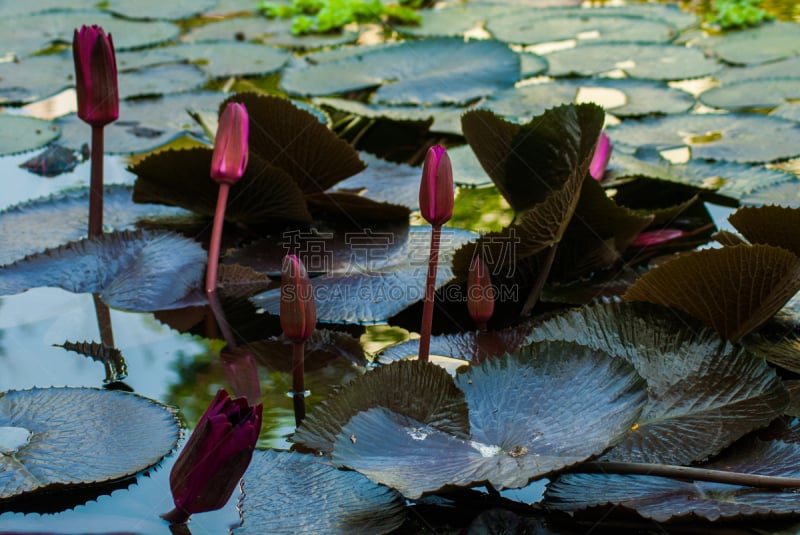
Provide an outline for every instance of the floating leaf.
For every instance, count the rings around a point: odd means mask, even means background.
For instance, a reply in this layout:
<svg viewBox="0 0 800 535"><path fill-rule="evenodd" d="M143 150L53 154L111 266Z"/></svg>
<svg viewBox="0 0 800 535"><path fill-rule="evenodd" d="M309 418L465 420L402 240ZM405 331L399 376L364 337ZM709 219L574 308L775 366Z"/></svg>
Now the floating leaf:
<svg viewBox="0 0 800 535"><path fill-rule="evenodd" d="M747 64L764 63L781 59L800 54L800 28L796 23L781 21L775 21L755 28L738 31L728 32L720 36L708 40L703 44L710 47L720 58L729 63L740 64Z"/></svg>
<svg viewBox="0 0 800 535"><path fill-rule="evenodd" d="M280 85L287 93L305 96L318 96L338 94L358 90L378 88L372 100L376 103L414 105L463 104L499 89L509 87L519 79L520 58L503 43L487 40L466 42L462 39L436 38L420 41L409 41L393 47L381 48L339 60L301 68L290 68L285 71Z"/></svg>
<svg viewBox="0 0 800 535"><path fill-rule="evenodd" d="M0 212L0 241L4 246L0 251L0 265L7 264L31 254L78 240L86 235L89 188L78 188L52 196L33 200L19 205L12 206ZM140 222L154 219L175 217L188 215L183 210L155 205L138 205L131 202L133 188L122 185L109 185L104 188L104 225L108 228L116 230L131 230Z"/></svg>
<svg viewBox="0 0 800 535"><path fill-rule="evenodd" d="M27 169L30 172L41 176L50 177L54 177L71 171L88 156L88 145L86 145L86 151L77 152L62 146L56 143L52 143L44 149L41 153L22 163L19 167Z"/></svg>
<svg viewBox="0 0 800 535"><path fill-rule="evenodd" d="M283 67L289 57L288 52L255 43L227 42L198 42L191 44L184 44L167 49L171 52L183 57L196 64L209 75L215 78L224 78L232 76L257 76L264 75L277 71Z"/></svg>
<svg viewBox="0 0 800 535"><path fill-rule="evenodd" d="M374 484L358 473L338 470L323 460L294 452L268 451L256 451L243 479L243 496L240 501L242 525L233 529L233 535L245 535L311 533L372 535L392 532L405 521L405 502L396 491Z"/></svg>
<svg viewBox="0 0 800 535"><path fill-rule="evenodd" d="M361 153L360 157L366 164L368 168L353 176L340 182L334 187L334 191L350 191L379 202L388 202L415 210L419 210L419 183L422 172L421 168L391 162L378 158L367 153Z"/></svg>
<svg viewBox="0 0 800 535"><path fill-rule="evenodd" d="M760 207L745 207L738 210L728 218L730 222L750 243L765 244L783 248L792 252L800 257L800 238L792 231L800 221L800 209L777 206L762 206Z"/></svg>
<svg viewBox="0 0 800 535"><path fill-rule="evenodd" d="M549 64L548 74L552 76L566 76L570 75L591 76L620 69L630 77L654 80L680 80L705 76L714 73L723 67L719 63L706 57L700 49L670 45L605 43L603 44L582 44L573 48L555 51L545 56Z"/></svg>
<svg viewBox="0 0 800 535"><path fill-rule="evenodd" d="M467 414L467 407L463 392L457 388L452 378L443 368L431 363L416 361L400 361L387 366L377 368L354 380L337 394L315 408L297 429L291 440L295 443L309 449L329 453L333 451L336 438L342 428L356 414L371 408L383 407L423 421L439 430L457 436L468 436L470 427Z"/></svg>
<svg viewBox="0 0 800 535"><path fill-rule="evenodd" d="M165 94L192 91L200 88L207 82L207 75L199 68L193 65L170 64L150 67L128 72L123 72L119 74L120 97L125 99L137 97L152 96L159 96Z"/></svg>
<svg viewBox="0 0 800 535"><path fill-rule="evenodd" d="M19 105L38 100L54 95L60 91L74 85L74 63L71 57L64 54L49 55L25 58L19 61L11 61L0 63L0 104L7 105Z"/></svg>
<svg viewBox="0 0 800 535"><path fill-rule="evenodd" d="M135 4L122 0L109 0L106 4L106 9L111 12L127 19L139 19L152 20L156 19L167 20L176 20L191 18L200 14L216 6L218 0L182 0L166 2L162 0L138 0Z"/></svg>
<svg viewBox="0 0 800 535"><path fill-rule="evenodd" d="M800 154L800 124L774 117L753 115L733 114L720 115L719 114L673 116L625 122L608 129L612 141L635 147L651 145L667 148L689 147L693 158L730 161L742 163L768 162L792 157ZM763 143L764 139L770 139L771 143Z"/></svg>
<svg viewBox="0 0 800 535"><path fill-rule="evenodd" d="M748 432L766 425L780 414L789 400L775 372L754 355L724 343L714 331L701 328L691 320L666 309L650 305L609 303L568 312L545 322L534 329L529 341L565 340L603 351L630 362L648 383L648 401L635 427L622 442L608 452L605 457L611 460L675 464L687 464L714 455Z"/></svg>
<svg viewBox="0 0 800 535"><path fill-rule="evenodd" d="M699 100L707 106L735 111L747 111L768 108L774 108L786 102L793 102L800 98L800 77L794 78L762 78L754 80L745 80L728 84L705 91L699 96Z"/></svg>
<svg viewBox="0 0 800 535"><path fill-rule="evenodd" d="M100 293L104 302L113 307L135 311L149 311L180 307L201 302L196 294L200 290L207 255L198 243L173 233L160 233L145 231L129 232L105 233L100 237L81 240L36 254L0 268L0 295L11 295L42 286L59 287L75 293Z"/></svg>
<svg viewBox="0 0 800 535"><path fill-rule="evenodd" d="M461 135L461 116L465 110L457 107L433 106L418 107L414 106L391 106L372 104L343 99L319 97L312 100L318 105L325 106L344 112L372 119L386 119L401 122L428 122L433 121L428 128L433 132Z"/></svg>
<svg viewBox="0 0 800 535"><path fill-rule="evenodd" d="M734 83L746 80L753 80L765 78L800 77L800 56L795 56L786 59L757 65L733 67L729 67L721 71L714 73L714 78L722 84Z"/></svg>
<svg viewBox="0 0 800 535"><path fill-rule="evenodd" d="M346 333L317 328L304 343L304 369L308 371L323 368L331 361L335 359L345 359L360 367L367 366L367 359L358 339ZM279 370L291 372L293 364L293 342L281 336L274 338L247 343L244 347L252 353L256 360L263 364L270 370Z"/></svg>
<svg viewBox="0 0 800 535"><path fill-rule="evenodd" d="M0 500L38 491L106 482L131 476L156 464L175 447L179 436L179 426L174 414L165 407L145 398L123 392L76 388L39 388L30 390L10 391L0 395L0 433L4 436L12 430L23 430L26 438L8 451L4 451L0 463Z"/></svg>
<svg viewBox="0 0 800 535"><path fill-rule="evenodd" d="M0 156L4 156L36 149L57 138L61 130L50 122L30 117L1 114L0 119Z"/></svg>
<svg viewBox="0 0 800 535"><path fill-rule="evenodd" d="M547 71L549 64L545 58L536 54L528 52L520 53L521 59L521 73L523 78L539 75Z"/></svg>
<svg viewBox="0 0 800 535"><path fill-rule="evenodd" d="M449 5L436 9L425 10L421 12L422 20L418 25L395 25L394 29L403 34L428 37L435 36L460 36L496 15L506 13L510 11L519 11L519 7L506 4L490 4L470 3Z"/></svg>
<svg viewBox="0 0 800 535"><path fill-rule="evenodd" d="M766 245L740 246L698 251L672 260L653 269L638 280L623 297L629 301L646 301L683 310L719 332L721 336L735 342L762 324L779 310L800 288L800 260L793 254L783 249Z"/></svg>
<svg viewBox="0 0 800 535"><path fill-rule="evenodd" d="M451 486L473 486L488 482L496 488L515 488L524 486L530 481L600 453L623 437L637 417L645 398L644 383L626 362L573 344L556 343L525 347L518 354L499 359L491 359L457 377L457 385L466 393L471 431L469 439L445 432L428 420L414 418L407 412L374 407L354 415L338 434L333 453L333 463L356 469L374 481L393 487L411 499Z"/></svg>
<svg viewBox="0 0 800 535"><path fill-rule="evenodd" d="M127 366L120 350L114 347L108 346L102 343L92 342L72 342L66 341L62 344L54 344L58 347L81 354L103 364L106 372L105 383L117 382L123 380L127 375Z"/></svg>

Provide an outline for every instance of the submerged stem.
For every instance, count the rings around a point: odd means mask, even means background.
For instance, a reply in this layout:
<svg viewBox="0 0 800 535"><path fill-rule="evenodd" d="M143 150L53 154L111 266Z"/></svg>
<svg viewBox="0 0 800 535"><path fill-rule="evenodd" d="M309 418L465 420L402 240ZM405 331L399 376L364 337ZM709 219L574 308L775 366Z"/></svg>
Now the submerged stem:
<svg viewBox="0 0 800 535"><path fill-rule="evenodd" d="M227 200L230 185L226 183L221 183L219 189L217 203L213 222L212 233L209 245L209 253L205 284L206 292L209 293L216 291L217 281L218 263L221 245L221 239Z"/></svg>
<svg viewBox="0 0 800 535"><path fill-rule="evenodd" d="M295 342L293 345L293 391L292 393L296 425L298 427L305 417L305 397L304 374L304 342Z"/></svg>
<svg viewBox="0 0 800 535"><path fill-rule="evenodd" d="M104 147L103 126L92 126L91 166L89 206L89 214L88 233L90 237L97 237L102 235L103 231L103 157Z"/></svg>
<svg viewBox="0 0 800 535"><path fill-rule="evenodd" d="M435 288L441 231L441 226L433 226L432 231L428 269L426 281L426 286L421 327L418 357L420 361L426 362L429 360L430 340L432 329L432 322L435 293Z"/></svg>

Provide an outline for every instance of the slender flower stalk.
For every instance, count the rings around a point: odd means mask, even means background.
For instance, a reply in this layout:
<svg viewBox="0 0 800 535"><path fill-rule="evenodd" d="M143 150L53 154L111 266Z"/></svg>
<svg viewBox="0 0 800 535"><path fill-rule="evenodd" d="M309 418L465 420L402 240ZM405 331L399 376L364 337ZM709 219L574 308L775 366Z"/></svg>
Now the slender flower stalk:
<svg viewBox="0 0 800 535"><path fill-rule="evenodd" d="M451 219L453 213L454 201L453 178L451 162L445 148L440 145L435 145L428 150L423 166L419 197L419 202L422 215L432 226L431 242L422 320L420 332L419 360L426 362L429 360L430 342L435 294L435 287L442 225Z"/></svg>
<svg viewBox="0 0 800 535"><path fill-rule="evenodd" d="M104 143L103 130L106 125L116 120L119 115L119 98L116 61L112 37L99 26L83 26L74 31L73 44L73 54L76 76L76 89L79 118L91 126L92 132L89 225L88 230L89 236L101 236L103 226L103 161Z"/></svg>
<svg viewBox="0 0 800 535"><path fill-rule="evenodd" d="M212 158L210 176L220 185L209 247L209 257L205 284L207 293L215 292L217 283L218 261L220 252L222 231L228 195L230 186L239 181L245 172L248 160L248 147L249 121L247 111L243 104L231 102L227 105L220 118Z"/></svg>
<svg viewBox="0 0 800 535"><path fill-rule="evenodd" d="M601 180L605 173L613 148L609 138L605 131L601 131L589 169L590 175L596 180Z"/></svg>
<svg viewBox="0 0 800 535"><path fill-rule="evenodd" d="M300 425L305 416L304 353L304 344L314 331L316 322L316 311L312 285L304 265L296 255L292 254L285 256L282 266L280 314L280 321L284 336L293 343L293 385L291 395L293 399L296 425Z"/></svg>
<svg viewBox="0 0 800 535"><path fill-rule="evenodd" d="M175 508L162 516L171 523L184 523L191 514L219 509L227 503L249 464L260 432L263 408L261 404L252 406L244 396L232 400L224 389L220 389L214 399L201 418L178 458L170 473L170 482Z"/></svg>
<svg viewBox="0 0 800 535"><path fill-rule="evenodd" d="M483 332L487 330L487 323L493 314L495 295L490 273L481 255L476 255L472 259L468 276L468 299L467 303L469 313L479 330Z"/></svg>

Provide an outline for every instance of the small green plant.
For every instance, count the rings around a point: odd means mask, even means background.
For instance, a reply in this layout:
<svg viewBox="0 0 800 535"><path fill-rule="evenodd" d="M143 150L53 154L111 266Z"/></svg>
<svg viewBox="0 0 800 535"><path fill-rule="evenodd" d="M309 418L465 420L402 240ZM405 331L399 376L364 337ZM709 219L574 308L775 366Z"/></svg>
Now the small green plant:
<svg viewBox="0 0 800 535"><path fill-rule="evenodd" d="M707 14L706 18L709 23L716 24L724 29L741 28L751 26L756 26L766 21L774 19L773 15L759 7L760 0L715 0L713 3L713 12Z"/></svg>
<svg viewBox="0 0 800 535"><path fill-rule="evenodd" d="M292 34L301 35L311 33L327 33L336 31L353 22L362 23L378 22L389 19L408 24L417 23L422 19L413 9L424 5L424 0L400 0L400 4L385 5L379 0L293 0L291 5L280 5L266 1L262 1L258 8L269 18L292 18Z"/></svg>

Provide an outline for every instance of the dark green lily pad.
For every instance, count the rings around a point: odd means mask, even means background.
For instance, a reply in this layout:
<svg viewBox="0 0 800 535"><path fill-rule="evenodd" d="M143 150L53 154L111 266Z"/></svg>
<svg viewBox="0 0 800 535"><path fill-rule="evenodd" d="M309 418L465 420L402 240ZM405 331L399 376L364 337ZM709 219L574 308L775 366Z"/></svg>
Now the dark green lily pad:
<svg viewBox="0 0 800 535"><path fill-rule="evenodd" d="M555 51L545 56L549 64L547 73L552 76L566 76L571 75L590 76L620 69L630 77L657 80L679 80L706 76L715 72L723 67L719 63L706 57L700 49L670 45L612 43L598 44L586 43L573 48Z"/></svg>
<svg viewBox="0 0 800 535"><path fill-rule="evenodd" d="M483 4L474 3L449 5L441 8L422 11L422 22L417 25L394 25L395 29L402 34L427 37L438 36L458 36L486 22L496 15L501 15L510 11L520 11L520 7L506 3L496 4Z"/></svg>
<svg viewBox="0 0 800 535"><path fill-rule="evenodd" d="M461 115L465 112L465 108L438 106L428 106L424 107L412 106L389 106L336 98L327 98L321 97L313 99L315 104L332 108L337 110L372 119L387 119L400 122L432 122L429 127L431 132L458 135L462 135L461 126Z"/></svg>
<svg viewBox="0 0 800 535"><path fill-rule="evenodd" d="M406 207L413 211L419 209L419 191L422 172L421 168L386 161L366 153L360 153L360 158L368 165L366 169L351 177L340 182L334 187L333 191L350 191L379 202L387 202Z"/></svg>
<svg viewBox="0 0 800 535"><path fill-rule="evenodd" d="M169 409L148 399L122 392L79 388L38 388L0 393L0 434L5 436L13 429L25 431L26 437L8 452L0 447L0 500L33 492L112 481L133 475L156 464L175 447L179 437L179 426L175 416Z"/></svg>
<svg viewBox="0 0 800 535"><path fill-rule="evenodd" d="M166 2L162 0L138 0L134 3L124 0L108 0L104 8L115 14L128 19L161 20L172 20L176 21L196 16L216 6L218 0L181 0Z"/></svg>
<svg viewBox="0 0 800 535"><path fill-rule="evenodd" d="M102 26L106 32L113 35L115 49L120 51L156 45L175 38L180 34L179 27L168 22L140 22L116 18L109 14L97 11L52 12L20 17L3 17L0 21L0 53L14 53L20 56L28 55L45 48L55 42L72 43L74 29L87 25L96 24Z"/></svg>
<svg viewBox="0 0 800 535"><path fill-rule="evenodd" d="M81 240L35 254L0 268L0 295L11 295L37 287L59 287L75 293L99 293L104 302L113 307L134 311L153 311L204 303L205 296L199 296L207 254L198 243L173 233L141 231L126 232L108 233L98 238Z"/></svg>
<svg viewBox="0 0 800 535"><path fill-rule="evenodd" d="M351 418L359 412L377 407L383 407L393 411L400 411L412 417L429 423L442 431L458 436L467 436L470 430L464 393L457 388L451 376L442 368L435 364L416 361L403 361L377 368L354 380L338 393L315 408L300 425L291 439L294 443L311 450L329 453L333 451L336 437Z"/></svg>
<svg viewBox="0 0 800 535"><path fill-rule="evenodd" d="M368 361L358 339L346 333L321 328L317 328L305 342L304 347L304 368L306 372L324 368L335 359L346 359L358 367L367 367ZM271 371L279 370L291 373L293 365L293 342L281 336L247 343L244 347L247 351L251 352L256 361L265 366Z"/></svg>
<svg viewBox="0 0 800 535"><path fill-rule="evenodd" d="M10 207L0 212L0 243L6 244L0 251L0 266L20 259L25 256L77 240L86 235L88 216L88 188L79 188L56 195L38 199ZM104 187L104 226L114 230L132 230L138 222L156 219L178 217L188 215L184 210L155 205L144 205L131 203L132 191L131 186L112 185Z"/></svg>
<svg viewBox="0 0 800 535"><path fill-rule="evenodd" d="M622 439L638 416L646 396L643 381L626 362L574 344L554 343L530 346L513 355L489 360L457 377L455 382L465 393L469 408L470 434L468 439L442 430L433 422L415 418L404 411L397 412L386 408L372 408L354 415L338 434L333 453L333 463L355 469L377 483L386 484L412 499L443 488L473 486L489 482L496 488L519 488L536 479L597 454Z"/></svg>
<svg viewBox="0 0 800 535"><path fill-rule="evenodd" d="M733 342L757 328L777 312L800 288L800 261L797 256L784 249L765 245L740 245L719 249L702 250L669 261L655 268L643 276L629 289L623 298L629 301L646 301L683 310L716 330L722 336Z"/></svg>
<svg viewBox="0 0 800 535"><path fill-rule="evenodd" d="M692 158L730 161L742 163L759 163L791 158L800 154L800 125L794 122L767 116L737 114L713 115L683 115L624 122L607 130L613 142L620 143L634 147L654 146L663 149L670 148L689 147ZM770 139L771 143L763 143L764 139Z"/></svg>
<svg viewBox="0 0 800 535"><path fill-rule="evenodd" d="M408 41L397 46L368 51L363 54L313 66L287 69L281 81L282 89L291 94L306 96L330 95L366 89L378 88L373 97L375 103L416 105L463 104L496 90L512 86L518 80L520 72L520 58L504 44L496 41L465 41L455 38L435 38L421 41Z"/></svg>
<svg viewBox="0 0 800 535"><path fill-rule="evenodd" d="M116 52L115 56L119 72L130 71L165 64L181 63L185 62L182 57L170 52L172 48L158 48L154 49ZM63 54L68 64L74 68L74 62L70 51L65 51Z"/></svg>
<svg viewBox="0 0 800 535"><path fill-rule="evenodd" d="M300 36L296 36L291 33L291 19L267 19L262 16L230 18L195 28L183 37L187 42L208 41L250 41L300 50L308 50L354 42L358 37L358 32L343 31L339 33L325 34L311 34Z"/></svg>
<svg viewBox="0 0 800 535"><path fill-rule="evenodd" d="M165 94L192 91L200 88L207 82L207 76L201 69L194 65L173 64L171 65L160 65L127 72L123 72L119 74L120 97L125 99L137 97L152 96L159 96Z"/></svg>
<svg viewBox="0 0 800 535"><path fill-rule="evenodd" d="M223 78L233 76L256 76L265 75L280 70L290 57L286 51L254 43L228 42L197 42L189 44L183 44L167 49L171 52L185 58L197 65L209 75L215 78Z"/></svg>
<svg viewBox="0 0 800 535"><path fill-rule="evenodd" d="M532 53L526 52L520 54L521 60L521 74L523 78L539 75L547 71L549 64L547 60L542 56Z"/></svg>
<svg viewBox="0 0 800 535"><path fill-rule="evenodd" d="M604 105L606 111L621 117L647 115L657 113L670 114L687 112L695 103L695 99L688 93L654 82L624 79L599 79L574 82L560 82L529 85L497 92L489 96L481 105L501 115L522 121L529 120L532 116L541 114L548 108L567 103L577 103L579 96L585 103L585 96L597 91L614 91L621 94L623 102L619 104ZM596 103L603 105L602 101Z"/></svg>
<svg viewBox="0 0 800 535"><path fill-rule="evenodd" d="M625 439L605 455L605 459L670 464L687 464L714 455L748 432L766 425L781 413L788 402L788 397L777 375L760 358L723 342L713 330L701 328L695 321L663 308L650 305L610 303L588 307L566 313L545 322L534 329L529 341L564 340L601 350L630 362L648 383L648 401L635 427Z"/></svg>
<svg viewBox="0 0 800 535"><path fill-rule="evenodd" d="M464 145L459 147L448 149L448 154L451 160L454 179L455 183L460 185L481 187L491 185L492 180L483 168L473 150L469 145Z"/></svg>
<svg viewBox="0 0 800 535"><path fill-rule="evenodd" d="M0 156L4 156L36 149L45 145L60 135L59 127L50 122L30 117L0 114Z"/></svg>
<svg viewBox="0 0 800 535"><path fill-rule="evenodd" d="M525 11L513 12L503 16L492 17L486 25L486 29L496 38L502 41L527 45L532 44L572 39L584 40L646 43L659 43L671 41L678 33L677 28L664 21L620 13L620 10L609 11L598 9L557 10L551 15L541 10L530 9Z"/></svg>
<svg viewBox="0 0 800 535"><path fill-rule="evenodd" d="M722 59L730 63L739 64L755 64L778 60L800 54L800 26L792 22L777 21L761 25L755 28L725 33L721 36L709 39L704 45L708 46Z"/></svg>
<svg viewBox="0 0 800 535"><path fill-rule="evenodd" d="M777 206L763 206L759 207L745 207L738 210L728 218L733 227L738 231L751 243L769 244L776 247L780 247L800 256L800 237L792 231L800 221L800 209Z"/></svg>
<svg viewBox="0 0 800 535"><path fill-rule="evenodd" d="M18 62L10 62L0 63L0 105L19 105L42 99L53 95L64 89L74 85L74 65L71 55L60 54L25 58Z"/></svg>
<svg viewBox="0 0 800 535"><path fill-rule="evenodd" d="M729 67L714 74L714 78L724 84L735 82L765 78L800 77L800 57L795 56L787 59L772 62L764 64L741 67Z"/></svg>
<svg viewBox="0 0 800 535"><path fill-rule="evenodd" d="M220 105L228 95L209 91L170 95L155 99L139 99L120 102L120 119L104 127L104 148L106 153L117 154L135 154L149 151L159 147L183 135L190 135L197 139L206 139L202 128L188 115L187 110L216 116ZM58 119L54 122L62 129L61 144L76 150L89 140L90 128L73 113Z"/></svg>
<svg viewBox="0 0 800 535"><path fill-rule="evenodd" d="M232 530L234 535L314 533L371 535L392 532L405 522L405 502L396 491L374 484L359 473L338 470L322 459L293 452L268 450L255 452L250 465L243 479L243 495L240 501L242 525Z"/></svg>
<svg viewBox="0 0 800 535"><path fill-rule="evenodd" d="M735 111L746 111L769 108L774 108L786 102L792 102L800 99L800 77L795 78L762 78L731 83L703 92L698 99L707 106Z"/></svg>
<svg viewBox="0 0 800 535"><path fill-rule="evenodd" d="M346 248L338 253L333 249L332 256L345 254L348 261L313 279L318 321L340 323L382 323L412 304L423 299L424 295L430 243L430 227L413 227L405 233L392 233L383 246L377 243L369 248L360 248L345 244L346 236L341 242ZM469 231L444 227L442 234L436 283L438 289L453 278L450 263L454 251L478 235ZM278 315L281 291L274 289L256 296L250 299L256 306L271 314ZM380 229L373 229L373 239L381 237ZM286 252L284 247L277 249L280 258ZM355 232L355 236L370 238L368 234Z"/></svg>

